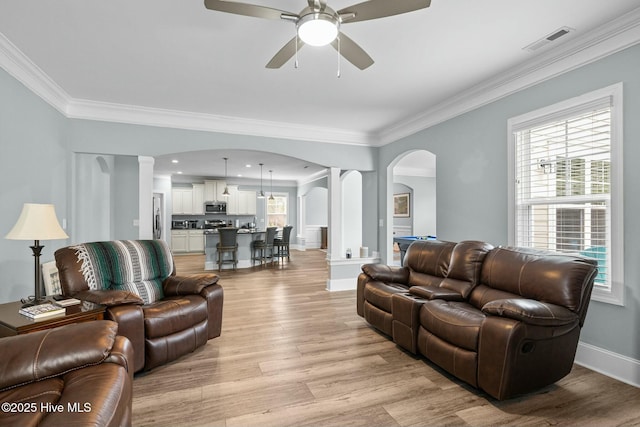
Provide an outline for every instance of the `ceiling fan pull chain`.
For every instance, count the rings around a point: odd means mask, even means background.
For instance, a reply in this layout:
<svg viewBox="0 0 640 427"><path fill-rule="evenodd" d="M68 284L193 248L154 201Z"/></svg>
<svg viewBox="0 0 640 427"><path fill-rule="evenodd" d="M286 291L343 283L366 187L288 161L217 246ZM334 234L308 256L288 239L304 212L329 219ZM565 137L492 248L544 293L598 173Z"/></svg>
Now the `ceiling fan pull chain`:
<svg viewBox="0 0 640 427"><path fill-rule="evenodd" d="M341 46L340 42L340 38L338 35L337 39L337 43L338 47L337 51L338 55L338 61L337 78L340 78L341 76L341 55L340 50Z"/></svg>

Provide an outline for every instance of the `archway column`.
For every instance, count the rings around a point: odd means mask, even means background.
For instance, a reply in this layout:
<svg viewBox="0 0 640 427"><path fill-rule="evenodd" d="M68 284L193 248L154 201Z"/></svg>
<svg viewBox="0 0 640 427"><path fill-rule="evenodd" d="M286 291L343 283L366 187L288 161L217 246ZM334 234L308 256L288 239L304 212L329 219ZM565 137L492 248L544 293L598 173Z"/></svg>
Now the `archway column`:
<svg viewBox="0 0 640 427"><path fill-rule="evenodd" d="M327 282L327 290L332 291L351 290L355 290L357 286L357 278L361 270L363 264L379 262L379 258L368 257L364 258L359 258L359 248L351 248L353 252L353 257L349 259L346 258L346 253L344 253L343 243L344 221L343 223L344 207L342 200L343 183L340 174L340 169L336 168L331 168L329 172L328 187L329 192L328 201L328 248L327 259L329 275Z"/></svg>
<svg viewBox="0 0 640 427"><path fill-rule="evenodd" d="M146 156L138 156L139 172L139 216L138 220L139 234L139 239L153 239L153 209L152 205L153 193L153 182L154 158Z"/></svg>

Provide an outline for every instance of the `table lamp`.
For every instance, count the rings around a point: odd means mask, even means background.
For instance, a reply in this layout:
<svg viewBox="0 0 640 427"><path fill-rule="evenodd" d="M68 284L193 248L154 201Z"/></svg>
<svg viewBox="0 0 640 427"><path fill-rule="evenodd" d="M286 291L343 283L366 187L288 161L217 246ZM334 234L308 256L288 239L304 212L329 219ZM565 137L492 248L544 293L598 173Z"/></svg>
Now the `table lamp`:
<svg viewBox="0 0 640 427"><path fill-rule="evenodd" d="M60 225L57 218L54 205L50 204L41 204L25 203L22 211L16 223L9 233L5 237L6 239L17 240L34 240L34 245L30 246L33 252L35 263L35 293L32 301L30 296L24 306L37 305L45 301L41 294L41 289L40 285L41 281L40 256L42 250L44 246L40 245L40 240L44 240L67 239L67 235Z"/></svg>

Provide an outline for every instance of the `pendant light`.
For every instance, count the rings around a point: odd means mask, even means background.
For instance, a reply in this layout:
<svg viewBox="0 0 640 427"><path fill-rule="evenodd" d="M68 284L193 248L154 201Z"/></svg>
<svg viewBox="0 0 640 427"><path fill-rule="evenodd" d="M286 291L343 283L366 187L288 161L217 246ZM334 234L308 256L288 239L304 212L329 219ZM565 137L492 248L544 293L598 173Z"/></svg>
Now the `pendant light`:
<svg viewBox="0 0 640 427"><path fill-rule="evenodd" d="M269 170L270 174L271 186L271 193L268 199L268 200L272 201L275 200L273 196L273 185L272 170Z"/></svg>
<svg viewBox="0 0 640 427"><path fill-rule="evenodd" d="M222 196L227 197L230 195L226 181L227 179L227 164L228 158L226 157L224 157L225 165L225 188L223 194L222 192Z"/></svg>
<svg viewBox="0 0 640 427"><path fill-rule="evenodd" d="M261 169L260 180L260 191L257 197L261 199L265 198L265 194L263 190L263 163L259 163Z"/></svg>

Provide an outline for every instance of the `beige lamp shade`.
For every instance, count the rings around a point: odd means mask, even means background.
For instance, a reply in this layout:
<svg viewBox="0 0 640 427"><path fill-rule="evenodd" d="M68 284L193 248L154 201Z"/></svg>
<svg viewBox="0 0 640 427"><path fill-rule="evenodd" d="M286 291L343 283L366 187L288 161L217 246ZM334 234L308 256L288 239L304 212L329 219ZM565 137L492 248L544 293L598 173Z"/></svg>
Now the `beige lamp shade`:
<svg viewBox="0 0 640 427"><path fill-rule="evenodd" d="M66 239L68 236L59 224L55 211L54 205L50 204L41 204L25 203L21 214L16 223L9 233L5 236L7 239L18 240L45 240Z"/></svg>

